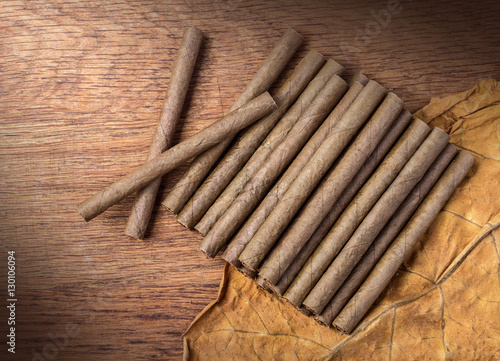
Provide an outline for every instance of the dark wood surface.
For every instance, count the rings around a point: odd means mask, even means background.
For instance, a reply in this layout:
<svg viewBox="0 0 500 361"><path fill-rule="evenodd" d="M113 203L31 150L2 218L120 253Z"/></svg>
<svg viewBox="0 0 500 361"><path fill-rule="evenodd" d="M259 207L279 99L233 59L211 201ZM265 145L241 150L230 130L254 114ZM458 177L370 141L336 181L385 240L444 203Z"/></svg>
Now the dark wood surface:
<svg viewBox="0 0 500 361"><path fill-rule="evenodd" d="M145 158L166 90L173 61L185 26L197 26L204 32L204 39L176 137L177 143L225 114L277 40L289 26L303 34L306 41L285 71L285 76L308 50L315 49L345 65L347 75L360 70L400 96L413 113L434 97L441 97L467 89L483 78L500 78L500 39L499 6L491 2L379 1L232 1L225 3L190 0L183 1L123 0L104 1L48 0L15 1L0 1L0 208L1 332L7 332L7 251L16 251L16 355L9 355L4 338L0 358L26 360L37 359L105 360L181 359L182 335L196 315L216 296L223 267L222 259L207 259L197 247L202 236L181 227L170 213L157 202L146 241L138 241L123 235L132 196L86 224L75 209L76 204L141 164ZM160 196L166 195L186 167L170 173L161 184Z"/></svg>

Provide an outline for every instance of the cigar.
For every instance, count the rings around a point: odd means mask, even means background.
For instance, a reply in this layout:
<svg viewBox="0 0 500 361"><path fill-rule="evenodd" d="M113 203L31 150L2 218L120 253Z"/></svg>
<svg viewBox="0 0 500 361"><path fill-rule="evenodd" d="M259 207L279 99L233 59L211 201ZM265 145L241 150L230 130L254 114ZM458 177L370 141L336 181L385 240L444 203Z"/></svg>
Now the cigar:
<svg viewBox="0 0 500 361"><path fill-rule="evenodd" d="M299 272L308 259L318 246L341 214L358 192L400 136L408 126L412 118L411 112L403 110L398 116L378 145L336 202L332 208L309 239L304 247L284 273L276 285L271 286L277 294L283 295L286 290ZM300 305L303 299L298 304Z"/></svg>
<svg viewBox="0 0 500 361"><path fill-rule="evenodd" d="M232 112L260 94L266 91L277 78L303 41L303 37L293 29L288 29L282 37L276 44L265 60L263 64L232 106L228 112ZM219 145L213 147L196 157L191 163L189 167L182 177L163 201L162 204L176 215L191 197L227 147L233 139L233 135L221 141Z"/></svg>
<svg viewBox="0 0 500 361"><path fill-rule="evenodd" d="M412 251L416 243L425 232L454 191L474 164L474 157L465 151L459 151L457 155L420 205L404 228L378 262L367 278L333 322L333 326L345 333L350 333L358 323L381 293L406 258Z"/></svg>
<svg viewBox="0 0 500 361"><path fill-rule="evenodd" d="M336 123L330 133L301 171L272 211L247 245L239 257L240 262L248 268L256 270L275 242L278 236L282 232L302 203L307 198L308 194L343 150L379 103L386 93L385 89L374 81L370 81L357 97L341 119ZM266 273L260 275L273 283L275 282L268 279Z"/></svg>
<svg viewBox="0 0 500 361"><path fill-rule="evenodd" d="M279 121L259 147L231 182L208 210L200 221L196 224L195 229L202 234L206 235L213 225L226 210L241 192L246 184L251 178L262 166L270 154L288 133L291 128L298 120L306 108L310 105L314 98L321 90L329 79L334 75L340 75L344 68L332 60L328 60L327 62L303 92L294 104Z"/></svg>
<svg viewBox="0 0 500 361"><path fill-rule="evenodd" d="M150 160L172 146L176 125L180 116L196 60L201 44L203 32L195 27L185 28L180 47L177 54L167 91L166 98L160 118L149 150L149 154L147 160ZM138 191L131 211L125 231L125 234L138 239L143 239L152 212L159 186L162 178L158 178L149 185Z"/></svg>
<svg viewBox="0 0 500 361"><path fill-rule="evenodd" d="M325 325L331 325L332 322L356 291L385 251L408 221L413 213L431 189L457 153L456 147L449 143L440 154L420 181L406 198L379 234L350 274L317 319Z"/></svg>
<svg viewBox="0 0 500 361"><path fill-rule="evenodd" d="M264 196L274 181L288 165L336 104L347 89L347 83L335 74L328 82L280 144L272 153L263 166L246 185L244 189L222 216L218 220L202 241L200 247L209 257L215 257L219 251L226 243L252 210Z"/></svg>
<svg viewBox="0 0 500 361"><path fill-rule="evenodd" d="M352 106L328 137L322 144L315 153L244 250L240 257L241 262L251 268L250 262L258 265L267 253L279 234L289 222L314 189L322 177L328 170L336 158L365 122L386 93L385 89L378 85L378 95L368 103L357 102L366 90L370 93L370 82L363 90ZM354 142L337 165L336 169L344 169L342 173L346 177L339 177L335 189L328 193L329 199L317 205L312 213L309 207L305 209L291 228L281 246L275 250L259 273L272 284L276 283L304 245L327 213L384 135L403 107L403 101L394 94L390 93L375 112ZM306 238L296 237L296 230L301 228L300 220L311 219L313 214L320 214L320 218L310 231ZM349 114L354 114L353 119L345 121Z"/></svg>
<svg viewBox="0 0 500 361"><path fill-rule="evenodd" d="M388 154L381 164L356 196L339 217L339 218L294 280L284 295L292 304L301 305L305 298L334 259L375 203L405 165L430 132L430 128L420 120L416 118ZM312 196L309 202L312 206L307 205L313 209L314 203L319 203L323 194L329 195L320 189Z"/></svg>
<svg viewBox="0 0 500 361"><path fill-rule="evenodd" d="M276 108L276 105L270 94L266 92L182 142L172 147L151 160L148 161L131 173L123 177L111 185L103 189L77 206L78 211L87 222L130 194L142 188L161 176L169 172L196 155L213 146L264 116Z"/></svg>
<svg viewBox="0 0 500 361"><path fill-rule="evenodd" d="M177 221L191 230L219 195L273 128L281 117L300 94L326 61L324 57L319 52L312 50L297 66L291 75L279 89L273 97L278 107L274 112L251 126L229 149L226 154L177 216Z"/></svg>
<svg viewBox="0 0 500 361"><path fill-rule="evenodd" d="M449 135L439 128L434 128L426 139L406 164L396 178L383 194L363 220L341 251L305 299L302 305L319 315L342 284L393 214L430 167L432 163L447 144L449 140Z"/></svg>
<svg viewBox="0 0 500 361"><path fill-rule="evenodd" d="M222 257L227 261L237 267L242 267L241 263L238 259L243 250L265 220L274 207L296 177L329 134L330 130L334 129L334 125L338 122L357 97L367 83L362 84L355 81L328 117L307 143L282 176L265 197L256 209L246 221L236 235L232 239Z"/></svg>

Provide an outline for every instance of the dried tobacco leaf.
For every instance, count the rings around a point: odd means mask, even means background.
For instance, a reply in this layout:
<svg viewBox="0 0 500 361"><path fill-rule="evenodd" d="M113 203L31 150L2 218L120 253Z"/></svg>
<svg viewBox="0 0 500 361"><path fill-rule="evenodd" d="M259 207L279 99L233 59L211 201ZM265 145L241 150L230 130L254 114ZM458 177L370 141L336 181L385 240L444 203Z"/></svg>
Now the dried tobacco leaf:
<svg viewBox="0 0 500 361"><path fill-rule="evenodd" d="M498 359L500 336L500 200L499 194L500 164L500 84L493 80L485 80L465 92L442 99L433 99L429 105L417 112L416 116L433 126L441 127L449 133L452 143L459 148L468 150L476 159L476 165L444 207L407 261L407 268L401 268L385 290L351 335L344 335L320 325L277 296L265 292L251 280L230 266L226 266L219 297L198 316L185 334L185 360L357 360L361 359L380 360L448 359L473 360Z"/></svg>

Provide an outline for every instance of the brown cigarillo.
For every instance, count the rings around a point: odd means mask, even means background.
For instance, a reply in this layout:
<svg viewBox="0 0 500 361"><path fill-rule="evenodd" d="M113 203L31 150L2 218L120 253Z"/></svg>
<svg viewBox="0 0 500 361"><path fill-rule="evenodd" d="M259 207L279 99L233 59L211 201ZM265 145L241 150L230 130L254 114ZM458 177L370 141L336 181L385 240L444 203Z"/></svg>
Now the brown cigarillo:
<svg viewBox="0 0 500 361"><path fill-rule="evenodd" d="M166 94L166 97L162 112L150 147L147 160L150 160L172 146L176 125L180 116L196 60L201 44L203 34L202 31L194 27L184 29L183 38L176 57ZM146 231L155 201L161 180L159 177L149 185L138 191L131 211L125 231L125 234L135 238L142 239Z"/></svg>
<svg viewBox="0 0 500 361"><path fill-rule="evenodd" d="M282 37L276 44L266 58L263 64L232 106L228 112L232 112L268 89L277 78L290 60L303 41L303 37L293 29L288 29ZM187 170L168 195L163 201L162 204L174 213L177 214L191 197L227 147L232 142L233 135L221 141L219 145L213 147L196 157L191 163Z"/></svg>
<svg viewBox="0 0 500 361"><path fill-rule="evenodd" d="M327 192L330 198L318 205L314 205L315 209L305 208L283 240L282 244L274 251L260 271L260 275L271 283L276 284L280 278L351 180L374 149L402 109L404 102L391 92L375 112L335 168L340 170L337 174L337 183L332 192ZM363 114L361 118L356 119L343 123L344 119L357 104L364 91L370 88L371 81L363 90L352 106L328 137L318 149L247 246L240 257L240 261L248 266L247 262L259 263L270 249L269 245L276 239L279 234L289 222L314 189L333 163L332 158L336 158L340 154L339 147L343 149L367 119L383 97L386 89L379 89L379 95L371 100L371 104L364 104L361 111L357 110L354 114ZM301 230L305 220L311 220L311 214L318 214L320 218L313 221L309 233L305 238L297 237L297 230Z"/></svg>
<svg viewBox="0 0 500 361"><path fill-rule="evenodd" d="M291 265L289 266L276 285L272 286L275 292L281 295L285 292L308 259L324 238L341 214L358 192L407 127L413 117L408 110L403 110L396 119L370 156L365 162L361 168L320 224L301 251L296 257Z"/></svg>
<svg viewBox="0 0 500 361"><path fill-rule="evenodd" d="M242 263L238 259L243 250L281 198L293 181L329 134L334 127L354 101L362 90L365 84L354 82L338 104L296 157L285 172L265 197L256 209L246 221L238 232L233 238L222 256L228 262L240 268Z"/></svg>
<svg viewBox="0 0 500 361"><path fill-rule="evenodd" d="M263 166L246 185L244 189L227 210L219 219L201 242L200 247L207 255L214 257L225 244L253 209L264 196L275 180L288 165L336 104L347 89L347 83L335 74L324 87L287 135L271 154Z"/></svg>
<svg viewBox="0 0 500 361"><path fill-rule="evenodd" d="M87 222L130 194L142 188L161 176L167 173L193 157L223 140L256 121L276 108L276 104L270 95L266 92L234 111L182 142L172 147L135 170L81 203L76 208Z"/></svg>
<svg viewBox="0 0 500 361"><path fill-rule="evenodd" d="M408 221L413 213L431 189L457 153L456 147L449 143L439 155L421 180L414 188L397 210L376 238L372 244L327 305L318 318L318 320L326 325L330 325L334 319L353 295L367 276L373 267L401 230Z"/></svg>
<svg viewBox="0 0 500 361"><path fill-rule="evenodd" d="M415 119L385 158L382 163L364 185L354 199L341 214L336 222L294 280L283 296L296 305L300 305L345 244L372 207L402 169L430 132L430 128L421 120ZM329 195L319 187L317 192L312 196L309 203L319 203L323 194Z"/></svg>
<svg viewBox="0 0 500 361"><path fill-rule="evenodd" d="M363 220L344 247L305 299L303 305L316 314L320 314L350 273L399 206L419 181L449 141L449 135L439 128L434 128L426 139L410 159L392 183L383 194Z"/></svg>
<svg viewBox="0 0 500 361"><path fill-rule="evenodd" d="M190 229L199 221L218 196L250 157L266 136L273 128L288 108L296 99L319 70L326 60L319 52L312 50L297 66L289 77L273 97L278 107L274 112L252 125L229 149L216 167L202 184L177 216L178 222Z"/></svg>
<svg viewBox="0 0 500 361"><path fill-rule="evenodd" d="M455 158L420 205L404 228L378 262L367 278L356 293L336 318L333 324L336 328L346 333L350 333L358 323L381 293L406 258L412 251L416 243L425 232L441 209L468 172L474 163L474 157L464 151L460 151Z"/></svg>
<svg viewBox="0 0 500 361"><path fill-rule="evenodd" d="M234 200L241 192L246 184L251 178L261 167L270 154L283 139L305 110L310 105L314 98L321 90L329 79L334 75L340 75L344 68L332 60L328 60L319 72L310 83L293 105L279 121L259 147L234 178L224 190L198 223L194 228L205 236L218 219L224 213Z"/></svg>
<svg viewBox="0 0 500 361"><path fill-rule="evenodd" d="M250 269L257 269L260 264L288 223L315 186L333 163L379 103L386 93L385 89L374 81L370 81L364 88L340 120L334 126L329 135L323 142L293 182L259 229L246 246L239 258L240 262ZM266 277L268 273L264 272L263 277L274 283Z"/></svg>

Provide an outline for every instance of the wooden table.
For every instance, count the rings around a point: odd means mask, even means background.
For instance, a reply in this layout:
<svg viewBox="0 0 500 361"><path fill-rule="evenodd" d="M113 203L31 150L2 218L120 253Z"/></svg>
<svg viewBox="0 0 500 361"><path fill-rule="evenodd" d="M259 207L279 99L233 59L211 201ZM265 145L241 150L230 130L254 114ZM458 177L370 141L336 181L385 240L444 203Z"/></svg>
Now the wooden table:
<svg viewBox="0 0 500 361"><path fill-rule="evenodd" d="M87 224L74 209L77 203L143 163L159 114L177 48L185 26L198 26L205 35L175 141L182 140L225 114L284 30L291 26L305 36L305 43L286 70L285 75L312 48L346 66L346 76L360 70L400 96L413 113L434 97L441 97L467 89L483 78L500 78L500 38L499 7L492 2L376 1L231 1L223 4L210 1L115 0L111 1L69 0L3 0L0 4L0 137L1 331L7 335L7 251L16 251L16 355L8 354L4 339L0 359L122 360L180 359L183 350L181 336L195 316L216 296L224 261L207 259L197 247L202 236L185 229L157 202L146 241L138 241L123 234L132 200L131 196ZM170 173L163 182L159 193L163 199L186 167Z"/></svg>

